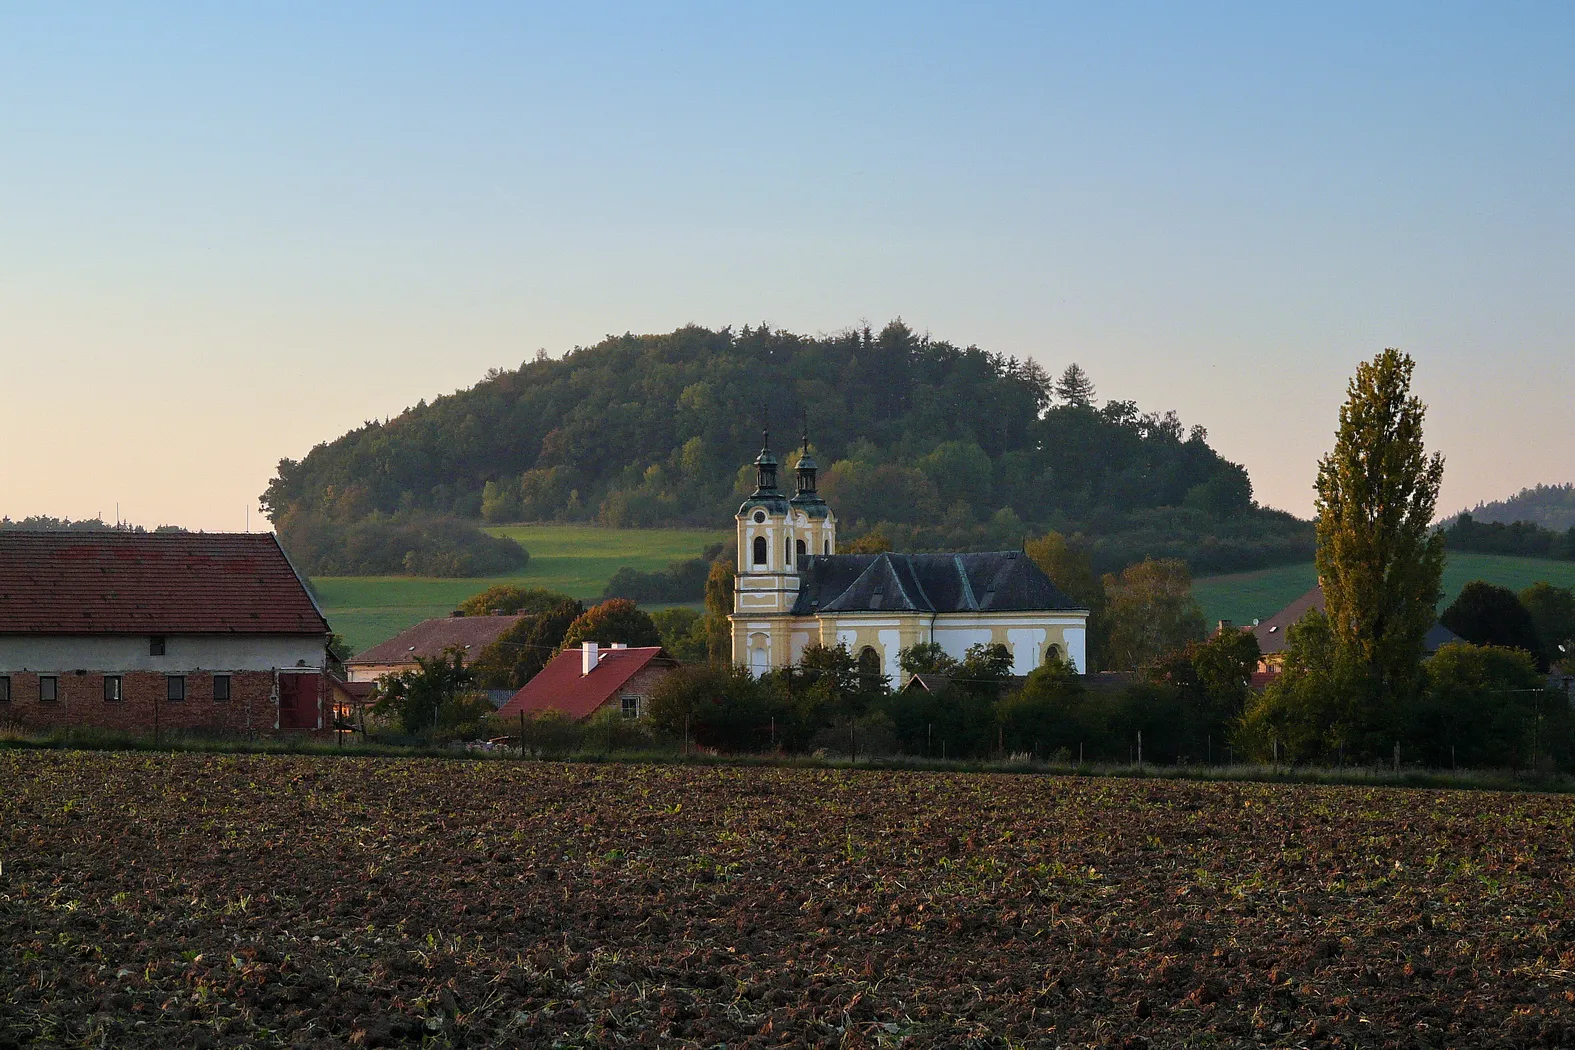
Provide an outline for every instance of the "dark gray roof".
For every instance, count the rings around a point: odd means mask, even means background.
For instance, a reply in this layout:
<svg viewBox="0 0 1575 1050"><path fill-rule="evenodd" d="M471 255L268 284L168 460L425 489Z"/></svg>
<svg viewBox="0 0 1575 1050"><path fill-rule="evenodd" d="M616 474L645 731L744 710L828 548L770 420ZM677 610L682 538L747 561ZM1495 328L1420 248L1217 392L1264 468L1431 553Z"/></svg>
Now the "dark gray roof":
<svg viewBox="0 0 1575 1050"><path fill-rule="evenodd" d="M961 554L861 554L806 557L800 568L800 588L793 615L888 611L913 611L929 613L974 612L1071 611L1084 608L1060 591L1036 564L1020 551Z"/></svg>
<svg viewBox="0 0 1575 1050"><path fill-rule="evenodd" d="M1315 587L1272 616L1252 629L1262 653L1268 655L1281 652L1287 647L1287 630L1297 622L1311 609L1326 611L1326 600L1320 585ZM1434 653L1444 645L1462 640L1457 635L1436 620L1424 638L1424 651L1429 654Z"/></svg>

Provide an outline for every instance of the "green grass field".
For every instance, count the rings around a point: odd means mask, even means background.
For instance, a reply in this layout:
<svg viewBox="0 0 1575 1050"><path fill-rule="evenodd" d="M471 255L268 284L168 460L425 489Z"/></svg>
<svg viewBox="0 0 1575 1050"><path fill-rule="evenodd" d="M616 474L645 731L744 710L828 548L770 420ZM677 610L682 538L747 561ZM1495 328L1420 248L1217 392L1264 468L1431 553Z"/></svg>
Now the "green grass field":
<svg viewBox="0 0 1575 1050"><path fill-rule="evenodd" d="M1212 625L1221 618L1243 624L1269 617L1316 584L1316 570L1311 562L1244 573L1200 578L1194 581L1194 593L1203 608L1207 623ZM1444 606L1453 600L1467 582L1480 579L1518 590L1542 580L1564 587L1575 586L1575 562L1462 553L1451 553L1444 573Z"/></svg>
<svg viewBox="0 0 1575 1050"><path fill-rule="evenodd" d="M627 566L646 571L662 569L675 560L700 556L706 546L731 540L732 532L709 530L663 529L658 530L612 529L589 526L526 525L489 528L489 532L517 540L532 554L529 567L522 573L510 577L463 579L412 577L317 577L312 582L332 626L359 652L425 619L447 615L460 601L498 582L559 590L581 600L598 598L605 584L619 568Z"/></svg>

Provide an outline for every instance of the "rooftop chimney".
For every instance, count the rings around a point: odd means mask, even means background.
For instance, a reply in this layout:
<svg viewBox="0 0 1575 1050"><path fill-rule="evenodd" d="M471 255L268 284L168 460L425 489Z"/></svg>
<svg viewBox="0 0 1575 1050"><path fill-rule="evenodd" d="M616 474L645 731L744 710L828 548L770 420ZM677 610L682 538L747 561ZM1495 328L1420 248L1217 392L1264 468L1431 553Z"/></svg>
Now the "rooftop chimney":
<svg viewBox="0 0 1575 1050"><path fill-rule="evenodd" d="M1232 621L1228 619L1220 619L1218 622L1218 633L1224 634L1231 631L1233 627Z"/></svg>
<svg viewBox="0 0 1575 1050"><path fill-rule="evenodd" d="M581 646L582 652L582 676L591 674L599 662L599 647L597 642L591 641L584 641Z"/></svg>

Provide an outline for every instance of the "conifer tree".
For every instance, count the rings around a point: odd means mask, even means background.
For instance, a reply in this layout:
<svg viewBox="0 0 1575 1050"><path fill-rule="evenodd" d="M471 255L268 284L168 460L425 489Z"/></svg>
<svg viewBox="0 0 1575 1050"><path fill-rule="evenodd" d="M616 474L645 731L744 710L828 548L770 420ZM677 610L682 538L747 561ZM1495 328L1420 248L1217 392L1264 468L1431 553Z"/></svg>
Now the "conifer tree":
<svg viewBox="0 0 1575 1050"><path fill-rule="evenodd" d="M1415 361L1397 349L1388 349L1361 365L1349 383L1334 449L1320 461L1317 482L1317 564L1337 661L1378 692L1376 697L1391 701L1406 698L1421 686L1424 639L1434 621L1444 559L1444 538L1430 530L1443 471L1443 457L1426 452L1423 440L1424 403L1409 392Z"/></svg>
<svg viewBox="0 0 1575 1050"><path fill-rule="evenodd" d="M1065 369L1055 385L1056 396L1069 405L1089 407L1095 394L1095 387L1085 371L1077 363L1072 363Z"/></svg>

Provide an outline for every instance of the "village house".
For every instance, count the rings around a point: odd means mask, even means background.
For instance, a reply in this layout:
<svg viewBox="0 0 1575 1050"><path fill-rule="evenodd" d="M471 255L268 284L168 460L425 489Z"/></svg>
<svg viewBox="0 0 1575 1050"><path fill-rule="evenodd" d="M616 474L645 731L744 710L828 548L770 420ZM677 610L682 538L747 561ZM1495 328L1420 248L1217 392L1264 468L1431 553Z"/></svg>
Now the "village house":
<svg viewBox="0 0 1575 1050"><path fill-rule="evenodd" d="M900 650L932 642L958 661L976 644L1003 644L1013 654L1012 674L1024 676L1048 661L1069 661L1080 674L1086 672L1087 610L1069 598L1021 551L949 554L837 554L835 515L817 492L817 465L809 454L807 438L796 465L796 493L790 498L777 487L778 462L766 444L755 461L757 488L737 511L737 564L732 621L732 661L756 674L799 664L808 645L844 646L857 657L861 669L901 685Z"/></svg>
<svg viewBox="0 0 1575 1050"><path fill-rule="evenodd" d="M461 651L467 664L474 663L481 653L527 616L521 615L499 615L467 616L457 612L451 616L429 619L415 625L392 638L357 654L344 663L350 683L371 683L387 675L417 670L417 658L432 659L453 648Z"/></svg>
<svg viewBox="0 0 1575 1050"><path fill-rule="evenodd" d="M322 729L330 725L326 619L272 534L81 532L0 530L0 722L30 727L83 726L137 731L188 730L231 732Z"/></svg>
<svg viewBox="0 0 1575 1050"><path fill-rule="evenodd" d="M1289 629L1311 610L1326 611L1326 601L1321 585L1317 585L1269 618L1259 621L1249 628L1257 640L1262 657L1251 684L1255 688L1263 688L1283 670ZM1446 644L1461 641L1460 637L1436 620L1424 638L1424 654L1430 657ZM1219 630L1232 629L1230 621L1220 621Z"/></svg>
<svg viewBox="0 0 1575 1050"><path fill-rule="evenodd" d="M662 647L629 647L615 642L609 649L589 640L579 648L562 650L497 712L503 718L531 717L546 711L556 711L573 720L582 722L607 709L631 720L646 717L649 700L656 684L679 665Z"/></svg>

